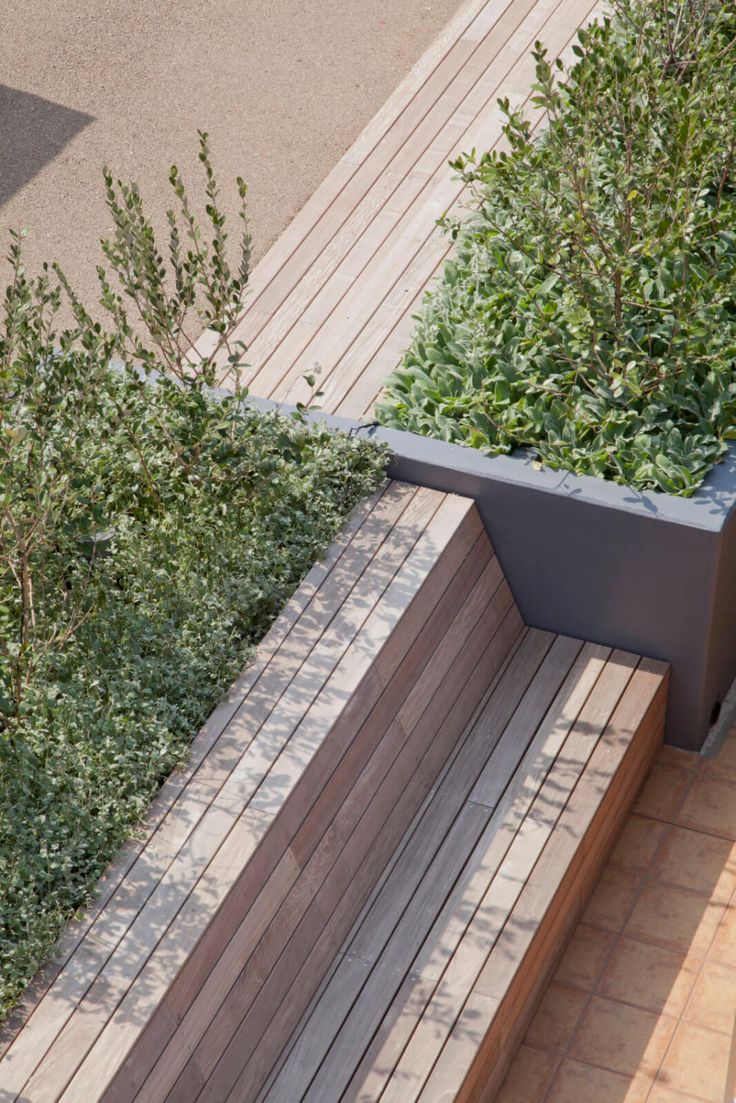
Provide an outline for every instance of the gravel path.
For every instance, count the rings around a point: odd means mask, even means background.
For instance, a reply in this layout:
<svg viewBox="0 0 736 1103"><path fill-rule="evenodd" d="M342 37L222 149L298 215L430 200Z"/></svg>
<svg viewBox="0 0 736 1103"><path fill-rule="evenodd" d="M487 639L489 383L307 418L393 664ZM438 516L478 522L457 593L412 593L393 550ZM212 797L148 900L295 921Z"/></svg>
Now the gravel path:
<svg viewBox="0 0 736 1103"><path fill-rule="evenodd" d="M186 180L197 180L197 128L209 131L218 178L235 210L234 178L238 173L248 181L255 258L262 255L460 5L458 0L86 0L4 0L0 40L4 62L0 88L0 226L5 250L8 228L27 228L26 263L31 271L45 259L59 259L85 302L96 301L99 240L108 227L100 169L105 162L119 175L137 180L157 223L169 203L168 168L177 162ZM7 265L2 261L0 288L6 283Z"/></svg>

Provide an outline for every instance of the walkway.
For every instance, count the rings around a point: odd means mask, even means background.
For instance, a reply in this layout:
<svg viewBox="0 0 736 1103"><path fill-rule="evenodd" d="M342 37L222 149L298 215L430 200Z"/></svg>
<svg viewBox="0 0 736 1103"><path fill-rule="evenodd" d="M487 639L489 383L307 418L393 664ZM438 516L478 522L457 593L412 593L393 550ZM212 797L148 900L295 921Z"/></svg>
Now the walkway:
<svg viewBox="0 0 736 1103"><path fill-rule="evenodd" d="M307 401L311 390L302 377L320 367L321 406L327 411L355 417L366 415L410 340L414 314L428 283L441 267L449 242L434 225L437 219L461 201L461 188L447 161L461 151L490 148L500 141L503 119L496 99L505 95L515 105L526 103L535 72L530 50L541 39L554 56L564 53L593 8L593 0L471 0L402 84L254 271L246 315L236 336L248 345L246 381L254 395L290 402Z"/></svg>

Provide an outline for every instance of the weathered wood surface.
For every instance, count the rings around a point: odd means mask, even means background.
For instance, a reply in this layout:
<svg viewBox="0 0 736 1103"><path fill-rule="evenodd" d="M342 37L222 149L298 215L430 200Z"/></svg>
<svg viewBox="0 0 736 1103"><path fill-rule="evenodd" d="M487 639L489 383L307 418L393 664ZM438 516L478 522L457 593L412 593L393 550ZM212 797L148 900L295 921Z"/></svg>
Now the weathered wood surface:
<svg viewBox="0 0 736 1103"><path fill-rule="evenodd" d="M336 959L320 995L305 1014L259 1098L259 1103L334 1103L351 1101L491 1103L545 986L661 743L667 679L664 665L594 645L528 630L467 730L461 745L399 847L388 873Z"/></svg>
<svg viewBox="0 0 736 1103"><path fill-rule="evenodd" d="M474 506L468 499L389 482L355 515L326 557L309 575L264 641L250 667L196 739L190 769L167 788L151 818L148 835L85 922L76 929L30 1016L0 1062L0 1099L29 1101L167 1099L222 1098L247 1066L249 1082L265 1079L286 1038L328 971L337 950L480 700L524 627Z"/></svg>
<svg viewBox="0 0 736 1103"><path fill-rule="evenodd" d="M331 412L360 418L368 413L411 338L413 318L424 291L446 257L451 243L436 227L437 219L463 202L462 188L447 163L461 151L492 148L501 142L503 118L496 100L506 95L513 105L526 104L534 126L541 122L540 110L528 104L534 71L531 47L540 39L554 55L567 54L577 29L601 7L592 0L470 0L365 130L254 271L245 314L236 336L248 345L246 381L253 394L287 402L307 401L310 389L303 376L319 366L320 406Z"/></svg>

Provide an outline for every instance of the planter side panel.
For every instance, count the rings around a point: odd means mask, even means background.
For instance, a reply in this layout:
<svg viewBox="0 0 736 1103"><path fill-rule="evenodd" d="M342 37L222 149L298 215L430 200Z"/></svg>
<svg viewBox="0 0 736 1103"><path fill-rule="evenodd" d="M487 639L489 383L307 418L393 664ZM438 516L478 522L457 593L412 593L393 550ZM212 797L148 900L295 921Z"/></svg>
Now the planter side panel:
<svg viewBox="0 0 736 1103"><path fill-rule="evenodd" d="M704 696L709 721L715 719L720 705L724 700L736 676L736 512L731 512L719 537L718 545L719 550L716 581L713 593L713 604L711 612L712 623L706 669Z"/></svg>
<svg viewBox="0 0 736 1103"><path fill-rule="evenodd" d="M716 689L733 679L736 653L736 570L727 600L717 594L720 533L589 501L544 487L538 488L436 462L438 456L451 456L456 449L433 441L426 462L417 455L413 438L411 455L395 454L390 468L393 477L474 497L525 621L529 625L621 648L669 662L672 672L666 727L666 742L691 750L699 749L707 733ZM720 627L713 623L713 608L724 608ZM736 564L736 533L733 529L731 562ZM735 640L725 655L720 651L733 633ZM401 434L391 433L394 448Z"/></svg>

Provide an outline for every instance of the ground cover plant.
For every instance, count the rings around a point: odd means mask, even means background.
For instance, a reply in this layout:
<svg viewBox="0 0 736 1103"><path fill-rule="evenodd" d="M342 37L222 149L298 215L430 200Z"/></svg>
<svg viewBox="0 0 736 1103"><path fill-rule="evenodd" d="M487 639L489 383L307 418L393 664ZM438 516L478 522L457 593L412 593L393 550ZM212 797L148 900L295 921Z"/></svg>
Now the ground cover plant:
<svg viewBox="0 0 736 1103"><path fill-rule="evenodd" d="M35 279L24 272L19 237L12 242L13 282L6 292L0 339L0 1011L7 1012L171 769L185 759L189 741L294 588L334 535L350 508L380 480L383 461L379 450L360 440L310 427L302 416L257 413L237 385L227 397L212 396L224 363L235 371L244 352L231 341L248 275L249 240L245 223L237 270L232 270L205 137L201 136L207 207L207 237L193 214L178 173L171 172L178 211L169 215L168 259L160 252L136 187L106 180L114 227L100 274L109 327L93 319L52 266ZM213 329L212 357L192 358L192 339L204 324ZM54 327L66 294L72 294L75 325L59 334Z"/></svg>
<svg viewBox="0 0 736 1103"><path fill-rule="evenodd" d="M736 6L723 0L614 0L612 16L579 33L574 64L567 70L537 46L532 114L512 110L505 101L504 150L460 157L453 165L470 188L470 214L443 221L457 246L440 282L425 299L412 345L391 380L377 416L388 425L468 444L495 455L526 445L547 465L686 496L693 493L736 435L736 111Z"/></svg>

